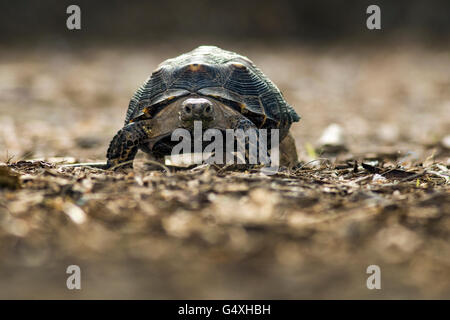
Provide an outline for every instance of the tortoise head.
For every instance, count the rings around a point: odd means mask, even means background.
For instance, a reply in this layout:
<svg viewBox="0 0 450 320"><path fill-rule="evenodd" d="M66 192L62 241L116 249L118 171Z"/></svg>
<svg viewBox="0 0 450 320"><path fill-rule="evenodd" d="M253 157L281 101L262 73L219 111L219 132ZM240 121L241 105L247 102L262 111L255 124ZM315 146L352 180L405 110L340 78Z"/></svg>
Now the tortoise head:
<svg viewBox="0 0 450 320"><path fill-rule="evenodd" d="M188 95L190 96L180 98L166 105L150 119L143 119L139 118L134 121L144 121L148 136L148 144L144 147L144 151L156 154L170 154L172 146L179 143L171 141L171 134L177 129L186 129L192 133L194 129L194 122L200 121L202 124L202 130L213 129L225 130L233 128L237 120L245 117L230 106L212 98L198 95Z"/></svg>
<svg viewBox="0 0 450 320"><path fill-rule="evenodd" d="M165 107L156 117L166 118L166 119L167 123L171 123L176 119L168 120L167 118L174 117L174 113L177 113L176 122L177 127L180 128L193 129L195 121L201 121L203 129L215 128L218 129L227 129L232 127L231 121L237 117L243 117L231 107L211 97L196 95L191 95L175 101L171 104Z"/></svg>
<svg viewBox="0 0 450 320"><path fill-rule="evenodd" d="M197 121L201 121L207 124L215 119L215 106L215 102L203 97L194 97L192 98L188 98L181 102L180 107L179 116L180 120L189 126L190 122Z"/></svg>
<svg viewBox="0 0 450 320"><path fill-rule="evenodd" d="M170 136L173 131L179 128L183 128L191 131L194 127L194 122L201 121L203 130L212 129L216 129L223 130L233 128L236 120L244 116L231 107L211 97L196 95L188 95L190 96L180 98L172 102L165 106L151 118L139 117L134 119L133 122L142 121L146 121L147 125L150 129L149 139L154 143L165 137Z"/></svg>

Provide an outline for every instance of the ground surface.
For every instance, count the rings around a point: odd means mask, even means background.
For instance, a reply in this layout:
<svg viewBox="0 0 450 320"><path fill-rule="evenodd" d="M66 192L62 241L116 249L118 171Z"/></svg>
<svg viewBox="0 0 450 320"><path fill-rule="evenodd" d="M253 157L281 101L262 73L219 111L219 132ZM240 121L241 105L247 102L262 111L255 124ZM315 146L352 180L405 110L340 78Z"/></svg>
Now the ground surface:
<svg viewBox="0 0 450 320"><path fill-rule="evenodd" d="M62 167L62 163L104 160L108 142L123 123L128 101L133 92L161 61L193 48L180 46L139 49L88 49L75 53L65 50L0 50L0 148L2 165L0 171L0 298L408 298L450 298L450 248L449 141L444 138L450 133L450 58L447 48L433 49L407 45L393 45L380 48L339 47L313 48L298 46L230 46L226 48L247 54L277 84L303 119L292 127L303 166L268 177L255 172L218 171L212 167L166 172L145 170L139 159L134 171L113 173L97 169ZM324 153L318 141L324 130L333 122L342 126L342 147L337 154ZM82 271L82 290L75 292L66 289L66 266L78 264ZM368 290L366 268L373 264L381 266L382 290ZM316 157L329 159L311 162Z"/></svg>

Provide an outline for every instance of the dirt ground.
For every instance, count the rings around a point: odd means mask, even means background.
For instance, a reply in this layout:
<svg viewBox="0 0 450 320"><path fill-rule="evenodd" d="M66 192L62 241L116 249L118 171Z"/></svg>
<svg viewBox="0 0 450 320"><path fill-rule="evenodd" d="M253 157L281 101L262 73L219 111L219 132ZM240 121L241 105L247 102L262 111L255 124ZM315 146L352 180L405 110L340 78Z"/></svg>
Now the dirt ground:
<svg viewBox="0 0 450 320"><path fill-rule="evenodd" d="M72 51L65 49L0 49L0 298L50 298L231 299L252 298L271 299L338 298L450 298L450 196L449 192L450 116L450 57L448 48L435 48L406 44L362 48L357 46L311 47L296 45L230 45L222 47L248 55L278 86L303 119L292 127L302 165L269 177L256 172L228 171L205 166L186 170L147 171L141 154L133 171L115 173L87 167L77 168L62 166L71 163L104 160L109 141L123 123L128 102L133 92L162 60L192 49L196 44L141 48L94 48ZM66 267L74 264L81 267L83 289L71 291L66 288ZM369 290L366 286L368 265L379 265L381 272L381 290ZM320 139L324 130L332 124L339 125L340 137L333 147L324 146Z"/></svg>

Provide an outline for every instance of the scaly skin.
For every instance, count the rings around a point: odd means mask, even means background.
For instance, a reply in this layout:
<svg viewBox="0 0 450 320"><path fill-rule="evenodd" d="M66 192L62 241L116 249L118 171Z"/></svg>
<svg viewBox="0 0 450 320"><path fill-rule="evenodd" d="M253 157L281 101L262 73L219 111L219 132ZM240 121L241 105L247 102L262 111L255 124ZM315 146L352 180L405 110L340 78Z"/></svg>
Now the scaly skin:
<svg viewBox="0 0 450 320"><path fill-rule="evenodd" d="M125 126L115 135L110 144L107 153L107 162L106 169L112 168L124 162L132 161L137 153L139 146L148 141L150 135L151 129L148 127L149 121L144 120L144 121L133 122ZM127 167L132 167L132 162L123 166Z"/></svg>

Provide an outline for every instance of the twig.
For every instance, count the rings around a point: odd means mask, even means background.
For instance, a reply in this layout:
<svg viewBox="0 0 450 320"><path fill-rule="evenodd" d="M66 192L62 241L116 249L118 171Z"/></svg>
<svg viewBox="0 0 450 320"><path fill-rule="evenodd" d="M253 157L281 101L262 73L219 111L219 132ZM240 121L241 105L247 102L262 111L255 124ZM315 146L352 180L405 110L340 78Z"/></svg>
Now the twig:
<svg viewBox="0 0 450 320"><path fill-rule="evenodd" d="M398 181L400 182L404 182L415 179L422 176L426 173L427 173L425 170L424 172L415 174L411 176L404 178Z"/></svg>
<svg viewBox="0 0 450 320"><path fill-rule="evenodd" d="M327 158L319 158L312 160L304 164L297 168L296 169L296 170L300 170L301 169L307 165L316 161L326 161L330 162L331 161Z"/></svg>
<svg viewBox="0 0 450 320"><path fill-rule="evenodd" d="M152 160L148 159L146 159L144 163L146 164L150 164L158 166L164 169L167 174L170 175L171 175L171 172L169 168L163 164L157 161Z"/></svg>
<svg viewBox="0 0 450 320"><path fill-rule="evenodd" d="M78 167L87 166L101 169L105 169L106 165L106 162L94 162L90 163L83 163L67 164L63 164L57 165L60 167Z"/></svg>
<svg viewBox="0 0 450 320"><path fill-rule="evenodd" d="M450 178L448 175L442 174L438 172L434 171L428 171L427 173L433 174L439 177L444 179L446 182L447 183L449 182Z"/></svg>

